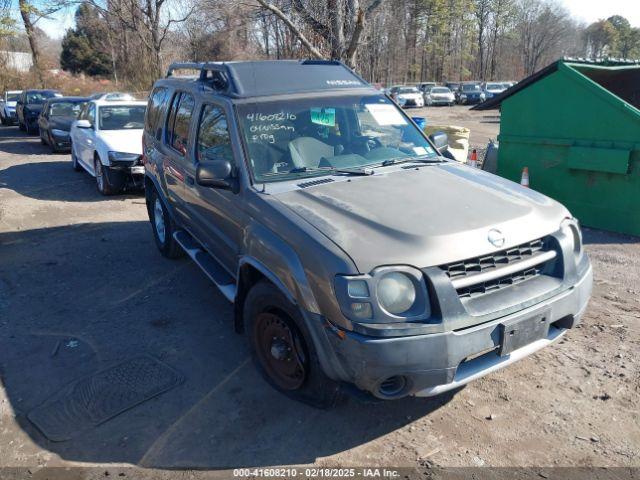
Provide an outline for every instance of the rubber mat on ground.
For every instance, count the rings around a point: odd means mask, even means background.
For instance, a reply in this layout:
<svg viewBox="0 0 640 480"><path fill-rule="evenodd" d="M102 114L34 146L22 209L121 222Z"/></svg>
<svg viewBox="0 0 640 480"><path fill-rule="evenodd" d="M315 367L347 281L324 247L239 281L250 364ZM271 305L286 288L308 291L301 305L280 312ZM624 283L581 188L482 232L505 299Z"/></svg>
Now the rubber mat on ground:
<svg viewBox="0 0 640 480"><path fill-rule="evenodd" d="M51 441L61 441L68 440L89 429L101 424L123 412L164 392L175 387L182 382L183 378L177 371L160 361L150 356L145 355L130 359L68 385L59 392L29 413L27 418Z"/></svg>

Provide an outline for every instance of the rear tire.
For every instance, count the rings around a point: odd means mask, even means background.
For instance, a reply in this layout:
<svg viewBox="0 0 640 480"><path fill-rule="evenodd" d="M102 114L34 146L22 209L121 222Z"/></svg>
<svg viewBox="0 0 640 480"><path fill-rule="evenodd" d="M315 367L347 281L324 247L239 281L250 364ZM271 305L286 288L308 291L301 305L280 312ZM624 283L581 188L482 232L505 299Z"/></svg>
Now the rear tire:
<svg viewBox="0 0 640 480"><path fill-rule="evenodd" d="M243 311L244 328L247 333L253 359L258 369L265 379L272 387L291 398L308 404L317 408L332 408L342 400L342 394L339 384L326 376L322 369L314 346L298 307L292 304L272 283L262 280L252 287L245 300Z"/></svg>
<svg viewBox="0 0 640 480"><path fill-rule="evenodd" d="M161 254L167 258L173 259L182 256L184 252L173 236L176 230L176 226L166 207L154 189L152 189L148 196L147 209L156 245Z"/></svg>

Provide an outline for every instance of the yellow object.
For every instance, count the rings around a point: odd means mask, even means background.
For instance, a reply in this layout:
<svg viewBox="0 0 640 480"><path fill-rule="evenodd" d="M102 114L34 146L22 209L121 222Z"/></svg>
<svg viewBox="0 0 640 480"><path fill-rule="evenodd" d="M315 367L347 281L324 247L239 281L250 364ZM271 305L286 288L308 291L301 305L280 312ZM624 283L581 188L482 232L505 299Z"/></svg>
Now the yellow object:
<svg viewBox="0 0 640 480"><path fill-rule="evenodd" d="M467 161L469 146L469 140L470 130L467 128L459 126L454 126L436 125L428 124L423 131L428 135L441 131L447 134L449 142L449 150L458 161L464 163Z"/></svg>

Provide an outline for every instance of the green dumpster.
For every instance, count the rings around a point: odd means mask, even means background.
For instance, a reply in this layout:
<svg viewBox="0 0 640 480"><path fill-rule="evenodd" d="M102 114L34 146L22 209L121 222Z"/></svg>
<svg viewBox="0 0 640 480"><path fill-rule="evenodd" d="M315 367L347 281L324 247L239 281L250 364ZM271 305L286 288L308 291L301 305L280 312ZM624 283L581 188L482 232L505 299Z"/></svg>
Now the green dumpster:
<svg viewBox="0 0 640 480"><path fill-rule="evenodd" d="M640 64L605 61L597 63L564 59L554 63L498 96L475 108L479 110L501 108L501 120L497 174L514 181L520 181L523 168L528 167L531 187L563 203L586 226L636 235L640 235Z"/></svg>

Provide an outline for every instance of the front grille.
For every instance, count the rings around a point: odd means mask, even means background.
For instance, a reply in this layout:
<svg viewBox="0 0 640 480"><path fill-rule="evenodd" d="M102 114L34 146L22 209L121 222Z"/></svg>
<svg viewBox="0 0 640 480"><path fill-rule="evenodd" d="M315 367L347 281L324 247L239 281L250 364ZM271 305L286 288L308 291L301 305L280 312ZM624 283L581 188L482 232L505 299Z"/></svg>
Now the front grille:
<svg viewBox="0 0 640 480"><path fill-rule="evenodd" d="M460 298L469 298L478 296L510 286L511 286L537 276L541 274L541 268L533 267L526 270L502 277L491 281L483 282L459 289L457 291Z"/></svg>
<svg viewBox="0 0 640 480"><path fill-rule="evenodd" d="M510 273L503 275L499 275L500 269L510 266L514 266L521 262L526 261L547 250L545 239L537 239L532 241L488 255L473 258L458 262L454 262L440 267L454 283L460 283L459 279L468 279L465 286L456 290L461 298L477 296L517 284L539 275L547 262L514 271L513 268L508 269ZM495 275L490 279L486 281L486 275L479 275L495 270ZM478 282L473 282L473 277L478 275Z"/></svg>

